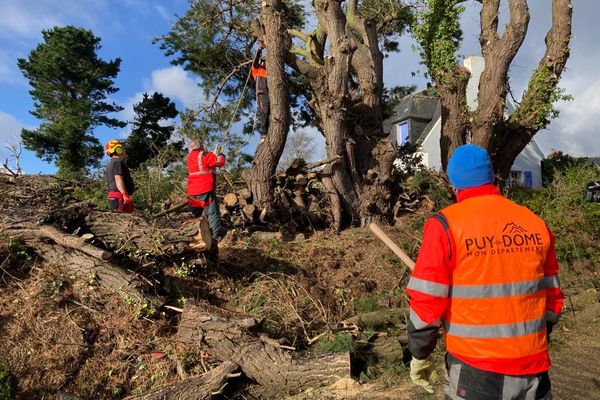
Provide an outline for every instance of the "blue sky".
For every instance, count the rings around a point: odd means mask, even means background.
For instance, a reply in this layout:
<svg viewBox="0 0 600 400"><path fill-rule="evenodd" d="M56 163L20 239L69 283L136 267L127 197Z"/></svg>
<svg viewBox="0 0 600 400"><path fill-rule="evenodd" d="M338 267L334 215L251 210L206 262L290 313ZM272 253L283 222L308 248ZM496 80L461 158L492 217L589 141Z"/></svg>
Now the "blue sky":
<svg viewBox="0 0 600 400"><path fill-rule="evenodd" d="M55 26L71 24L89 29L102 38L100 56L104 59L122 58L121 70L115 84L121 90L110 99L126 108L119 116L122 120L130 120L132 116L131 106L140 100L143 92L159 91L174 100L180 110L198 104L202 96L195 77L179 68L172 66L157 45L152 45L152 38L167 32L176 15L183 15L189 6L187 0L0 0L0 74L0 164L8 155L4 144L14 143L23 127L34 128L39 122L28 113L33 108L27 81L16 66L17 57L26 57L41 40L41 30ZM595 20L600 13L600 1L573 0L574 10L572 53L561 84L576 100L560 104L561 117L552 123L548 130L537 135L536 139L545 152L554 147L574 155L600 156L600 145L596 131L600 123L600 78L596 70L600 62L600 53L596 42L600 36L600 24ZM512 67L511 80L515 97L519 98L531 73L544 51L544 37L550 24L550 0L529 0L532 15L528 36ZM414 83L421 87L425 85L425 79L411 76L411 72L424 69L411 49L412 43L410 36L402 38L402 53L391 55L385 62L385 81L388 86ZM480 54L477 40L479 4L467 1L467 10L462 19L465 39L461 55ZM34 154L25 150L20 164L27 173L54 172L55 167L36 158ZM129 129L111 130L102 126L94 132L102 142L115 137L124 137ZM503 18L508 14L505 1L502 6Z"/></svg>

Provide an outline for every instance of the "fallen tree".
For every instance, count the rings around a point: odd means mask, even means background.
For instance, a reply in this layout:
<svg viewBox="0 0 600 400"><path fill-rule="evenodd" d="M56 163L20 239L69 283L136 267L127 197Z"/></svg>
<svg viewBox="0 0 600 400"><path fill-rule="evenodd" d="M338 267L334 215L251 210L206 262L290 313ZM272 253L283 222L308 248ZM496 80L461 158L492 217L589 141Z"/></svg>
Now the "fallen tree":
<svg viewBox="0 0 600 400"><path fill-rule="evenodd" d="M187 344L199 346L218 360L232 362L238 365L244 374L264 387L264 398L284 393L295 393L311 387L330 384L342 378L350 378L350 355L346 353L294 353L292 348L259 333L261 322L252 317L233 313L211 306L206 303L190 302L185 307L180 321L178 335L180 341Z"/></svg>

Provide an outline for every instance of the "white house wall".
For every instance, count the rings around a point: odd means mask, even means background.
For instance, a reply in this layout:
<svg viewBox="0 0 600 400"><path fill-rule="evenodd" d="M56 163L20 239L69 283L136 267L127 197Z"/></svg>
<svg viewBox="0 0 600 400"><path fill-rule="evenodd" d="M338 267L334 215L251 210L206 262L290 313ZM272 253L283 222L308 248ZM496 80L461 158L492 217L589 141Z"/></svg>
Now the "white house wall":
<svg viewBox="0 0 600 400"><path fill-rule="evenodd" d="M532 175L532 184L533 188L542 188L541 160L545 157L535 142L528 144L516 158L511 169L513 171L531 171Z"/></svg>
<svg viewBox="0 0 600 400"><path fill-rule="evenodd" d="M421 144L422 162L427 168L439 171L442 169L441 158L440 140L441 136L441 118L439 118L426 137Z"/></svg>

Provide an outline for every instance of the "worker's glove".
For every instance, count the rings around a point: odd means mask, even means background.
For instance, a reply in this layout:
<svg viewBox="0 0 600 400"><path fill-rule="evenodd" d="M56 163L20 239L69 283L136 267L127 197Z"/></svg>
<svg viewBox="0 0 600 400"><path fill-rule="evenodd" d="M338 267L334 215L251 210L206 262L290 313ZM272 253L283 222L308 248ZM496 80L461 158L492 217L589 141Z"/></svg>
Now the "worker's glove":
<svg viewBox="0 0 600 400"><path fill-rule="evenodd" d="M418 385L424 388L428 393L434 393L433 386L434 383L437 383L438 377L431 357L421 360L417 359L413 357L410 364L410 377L414 384Z"/></svg>
<svg viewBox="0 0 600 400"><path fill-rule="evenodd" d="M264 47L265 47L263 42L261 42L263 41L259 42L258 48L260 49L264 49Z"/></svg>
<svg viewBox="0 0 600 400"><path fill-rule="evenodd" d="M219 155L223 154L223 150L224 150L223 146L219 145L215 148L214 154Z"/></svg>
<svg viewBox="0 0 600 400"><path fill-rule="evenodd" d="M132 197L128 194L123 194L123 204L126 205L131 205L133 204Z"/></svg>

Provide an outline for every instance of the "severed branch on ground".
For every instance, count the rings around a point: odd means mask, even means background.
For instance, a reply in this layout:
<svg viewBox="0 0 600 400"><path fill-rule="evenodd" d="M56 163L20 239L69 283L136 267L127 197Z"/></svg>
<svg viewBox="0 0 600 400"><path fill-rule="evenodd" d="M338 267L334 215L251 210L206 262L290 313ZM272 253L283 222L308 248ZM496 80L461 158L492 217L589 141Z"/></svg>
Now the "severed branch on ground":
<svg viewBox="0 0 600 400"><path fill-rule="evenodd" d="M222 393L225 388L228 384L228 379L240 376L234 372L239 368L236 364L231 362L224 362L200 376L188 378L180 382L160 388L140 396L127 397L128 400L160 400L167 399L190 400L208 400Z"/></svg>
<svg viewBox="0 0 600 400"><path fill-rule="evenodd" d="M331 384L342 378L350 378L350 358L348 353L292 353L274 339L267 339L259 331L261 322L250 316L232 313L206 304L189 302L185 307L180 322L178 334L179 340L187 344L198 346L221 361L229 361L238 365L244 374L265 388L265 396L287 393L295 393L311 387Z"/></svg>

